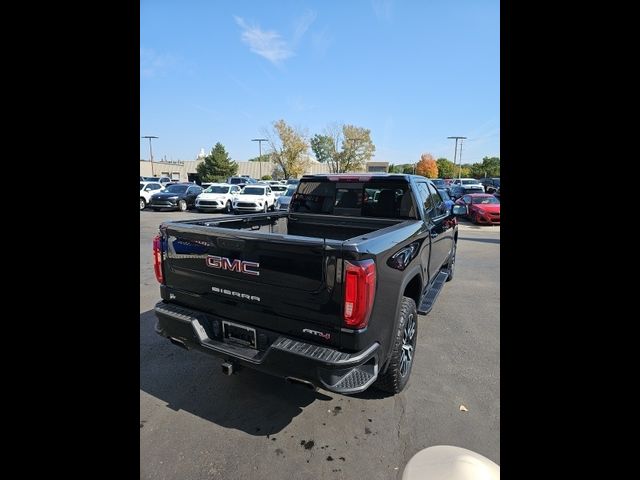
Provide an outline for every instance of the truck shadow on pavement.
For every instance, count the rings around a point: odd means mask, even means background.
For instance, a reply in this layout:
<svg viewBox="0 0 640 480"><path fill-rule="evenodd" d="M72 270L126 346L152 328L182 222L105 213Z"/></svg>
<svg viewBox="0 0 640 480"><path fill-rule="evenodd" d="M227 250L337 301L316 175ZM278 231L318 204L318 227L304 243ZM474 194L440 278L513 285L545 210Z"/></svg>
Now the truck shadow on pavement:
<svg viewBox="0 0 640 480"><path fill-rule="evenodd" d="M256 436L266 436L280 432L307 406L316 400L331 401L333 397L288 384L282 379L244 368L238 375L226 376L221 372L221 360L196 351L186 351L172 344L155 333L154 329L156 318L151 310L140 314L140 390L166 403L168 408L176 411L182 410L227 428L237 429Z"/></svg>

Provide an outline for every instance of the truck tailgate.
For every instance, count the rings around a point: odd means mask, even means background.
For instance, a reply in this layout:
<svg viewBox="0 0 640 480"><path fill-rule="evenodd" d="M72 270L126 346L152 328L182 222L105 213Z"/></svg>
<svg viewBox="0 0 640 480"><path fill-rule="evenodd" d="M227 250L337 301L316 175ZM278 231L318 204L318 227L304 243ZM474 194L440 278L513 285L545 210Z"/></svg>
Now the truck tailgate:
<svg viewBox="0 0 640 480"><path fill-rule="evenodd" d="M163 226L165 245L164 275L167 290L174 293L175 302L242 323L300 337L304 327L316 327L323 332L332 332L330 341L321 343L337 344L341 323L340 293L335 290L337 260L341 257L340 242L321 239L233 230L185 224L170 223Z"/></svg>

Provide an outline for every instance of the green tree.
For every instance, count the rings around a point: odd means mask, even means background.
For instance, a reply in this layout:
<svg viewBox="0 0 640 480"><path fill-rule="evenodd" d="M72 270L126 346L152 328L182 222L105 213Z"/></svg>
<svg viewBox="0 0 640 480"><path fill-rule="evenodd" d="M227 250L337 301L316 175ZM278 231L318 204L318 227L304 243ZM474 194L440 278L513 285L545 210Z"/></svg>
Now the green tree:
<svg viewBox="0 0 640 480"><path fill-rule="evenodd" d="M308 153L309 145L303 133L296 129L288 125L282 119L273 123L273 131L267 133L269 143L271 150L270 154L272 159L276 164L277 170L281 171L285 179L296 178L303 174L307 167L308 163Z"/></svg>
<svg viewBox="0 0 640 480"><path fill-rule="evenodd" d="M455 170L453 162L452 162L445 158L437 158L436 162L438 169L438 173L441 178L454 178L455 174Z"/></svg>
<svg viewBox="0 0 640 480"><path fill-rule="evenodd" d="M404 166L402 165L398 165L390 164L388 170L389 173L399 173L397 174L403 173L403 170Z"/></svg>
<svg viewBox="0 0 640 480"><path fill-rule="evenodd" d="M456 172L455 178L458 178L458 175L462 178L471 176L471 171L472 165L470 164L462 164L461 168L460 165L456 166L455 172Z"/></svg>
<svg viewBox="0 0 640 480"><path fill-rule="evenodd" d="M500 157L484 157L482 161L482 167L484 172L483 176L490 177L500 177Z"/></svg>
<svg viewBox="0 0 640 480"><path fill-rule="evenodd" d="M351 125L343 125L343 135L342 150L339 156L339 173L360 170L368 160L369 161L375 151L375 146L371 140L370 135L370 130L364 128Z"/></svg>
<svg viewBox="0 0 640 480"><path fill-rule="evenodd" d="M312 137L310 142L311 148L317 160L322 163L326 163L329 167L331 173L337 173L339 165L338 154L336 147L336 141L331 135L325 134L317 134Z"/></svg>
<svg viewBox="0 0 640 480"><path fill-rule="evenodd" d="M272 180L272 176L270 175L263 175L261 178L261 180Z"/></svg>
<svg viewBox="0 0 640 480"><path fill-rule="evenodd" d="M421 156L421 160L417 163L416 168L416 174L424 176L428 178L438 178L438 169L436 161L432 155L428 153L423 153Z"/></svg>
<svg viewBox="0 0 640 480"><path fill-rule="evenodd" d="M217 182L226 180L227 177L235 175L238 169L238 165L233 161L231 159L222 144L218 142L212 149L210 154L205 157L203 162L197 165L197 172L202 182Z"/></svg>
<svg viewBox="0 0 640 480"><path fill-rule="evenodd" d="M401 166L402 168L402 173L407 174L414 174L414 166L410 164L406 164Z"/></svg>
<svg viewBox="0 0 640 480"><path fill-rule="evenodd" d="M270 154L264 153L262 155L262 162L266 162L270 161ZM252 162L256 162L260 161L260 156L256 156L247 160L247 161Z"/></svg>
<svg viewBox="0 0 640 480"><path fill-rule="evenodd" d="M482 164L480 163L475 163L470 166L469 171L469 176L470 176L474 178L481 178L485 176L484 173L484 169Z"/></svg>
<svg viewBox="0 0 640 480"><path fill-rule="evenodd" d="M334 124L325 128L324 134L316 134L311 140L311 147L317 160L328 165L331 173L341 173L362 170L366 162L371 159L376 149L370 137L370 130L352 125L339 126Z"/></svg>

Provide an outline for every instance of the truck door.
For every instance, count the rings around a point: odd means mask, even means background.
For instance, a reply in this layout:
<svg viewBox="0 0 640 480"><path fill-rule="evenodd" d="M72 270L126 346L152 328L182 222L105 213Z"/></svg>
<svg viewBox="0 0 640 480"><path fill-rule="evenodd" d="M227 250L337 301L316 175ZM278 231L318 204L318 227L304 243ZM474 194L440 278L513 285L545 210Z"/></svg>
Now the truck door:
<svg viewBox="0 0 640 480"><path fill-rule="evenodd" d="M416 182L416 194L418 202L421 206L423 213L424 227L427 232L427 238L422 243L420 254L421 260L420 258L423 280L423 288L430 284L431 278L429 265L430 261L431 247L431 239L429 238L430 220L428 213L431 209L431 196L426 182Z"/></svg>
<svg viewBox="0 0 640 480"><path fill-rule="evenodd" d="M449 221L450 214L438 192L434 185L430 183L428 185L430 196L430 209L427 214L431 222L430 228L431 244L431 250L429 266L430 278L436 275L450 254L453 244L453 223Z"/></svg>

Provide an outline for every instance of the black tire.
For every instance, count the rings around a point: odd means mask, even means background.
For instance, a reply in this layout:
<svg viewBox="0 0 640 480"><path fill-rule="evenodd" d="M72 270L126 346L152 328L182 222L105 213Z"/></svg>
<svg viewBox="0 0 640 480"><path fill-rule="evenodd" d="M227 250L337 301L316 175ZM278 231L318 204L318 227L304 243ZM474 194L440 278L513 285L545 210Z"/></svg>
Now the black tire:
<svg viewBox="0 0 640 480"><path fill-rule="evenodd" d="M177 204L178 208L178 210L183 212L187 211L188 207L186 200L180 199Z"/></svg>
<svg viewBox="0 0 640 480"><path fill-rule="evenodd" d="M389 393L396 394L402 391L406 386L410 376L415 354L415 349L417 338L417 311L415 303L413 299L403 296L400 310L397 329L395 333L391 350L389 363L385 372L380 374L374 385L378 389Z"/></svg>
<svg viewBox="0 0 640 480"><path fill-rule="evenodd" d="M230 201L227 201L225 209L225 213L229 214L230 213L232 212L232 205Z"/></svg>
<svg viewBox="0 0 640 480"><path fill-rule="evenodd" d="M141 211L145 209L147 204L145 199L142 197L140 197L140 209Z"/></svg>
<svg viewBox="0 0 640 480"><path fill-rule="evenodd" d="M457 247L457 242L454 242L453 249L451 256L448 263L447 267L449 271L449 274L446 280L446 282L447 282L451 281L454 277L455 269L455 259Z"/></svg>

